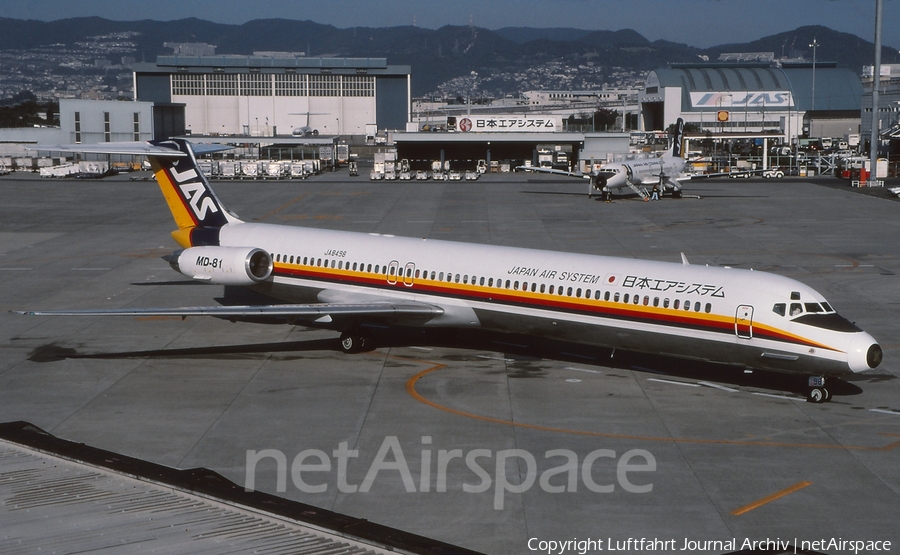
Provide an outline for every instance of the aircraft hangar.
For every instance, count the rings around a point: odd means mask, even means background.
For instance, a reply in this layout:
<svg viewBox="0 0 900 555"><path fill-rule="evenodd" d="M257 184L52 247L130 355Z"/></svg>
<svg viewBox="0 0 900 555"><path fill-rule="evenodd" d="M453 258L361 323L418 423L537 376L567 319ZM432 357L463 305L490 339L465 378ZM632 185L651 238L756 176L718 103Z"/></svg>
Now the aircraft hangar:
<svg viewBox="0 0 900 555"><path fill-rule="evenodd" d="M809 130L810 118L814 113L820 125L826 126L831 118L839 128L830 134L836 136L846 133L846 115L849 111L859 114L863 89L858 75L848 69L838 68L834 62L804 63L742 62L719 62L691 64L673 64L669 67L651 71L639 96L642 129L664 129L681 117L688 124L695 124L702 133L760 133L779 129L785 143Z"/></svg>
<svg viewBox="0 0 900 555"><path fill-rule="evenodd" d="M252 56L158 56L156 63L134 64L134 87L136 100L155 102L154 121L157 127L172 127L164 133L168 136L185 134L210 135L272 136L290 134L297 128L300 134L349 135L365 135L367 125L376 124L378 129L403 129L410 116L410 66L388 64L385 58L309 58L288 53L262 53Z"/></svg>

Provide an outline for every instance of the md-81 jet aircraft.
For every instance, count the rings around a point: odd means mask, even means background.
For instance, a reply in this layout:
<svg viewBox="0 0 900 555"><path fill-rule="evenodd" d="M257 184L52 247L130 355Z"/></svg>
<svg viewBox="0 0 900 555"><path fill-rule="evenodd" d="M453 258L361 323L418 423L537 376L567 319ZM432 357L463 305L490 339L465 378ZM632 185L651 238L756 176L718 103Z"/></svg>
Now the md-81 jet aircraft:
<svg viewBox="0 0 900 555"><path fill-rule="evenodd" d="M29 310L21 313L39 315L213 316L228 319L267 319L340 331L342 349L350 353L372 346L365 329L372 325L474 328L544 337L600 347L657 354L810 376L808 400L819 403L830 398L824 379L874 369L882 361L882 350L873 337L839 315L820 293L798 281L770 273L737 269L671 263L363 233L245 222L226 209L197 165L192 144L180 139L138 144L56 147L47 150L72 150L146 155L178 227L171 235L182 248L166 258L175 270L193 279L212 284L242 286L280 300L287 304L82 310Z"/></svg>

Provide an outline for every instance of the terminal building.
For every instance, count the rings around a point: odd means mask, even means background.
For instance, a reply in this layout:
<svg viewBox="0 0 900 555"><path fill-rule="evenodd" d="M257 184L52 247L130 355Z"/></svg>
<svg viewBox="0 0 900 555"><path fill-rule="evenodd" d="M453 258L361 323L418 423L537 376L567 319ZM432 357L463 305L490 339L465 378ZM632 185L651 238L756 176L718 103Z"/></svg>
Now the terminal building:
<svg viewBox="0 0 900 555"><path fill-rule="evenodd" d="M275 137L281 135L329 135L334 136L365 135L368 125L376 125L378 129L403 129L410 118L410 66L389 66L385 58L309 58L283 52L254 56L159 56L156 63L139 63L134 65L135 100L154 103L154 130L156 137L182 135Z"/></svg>

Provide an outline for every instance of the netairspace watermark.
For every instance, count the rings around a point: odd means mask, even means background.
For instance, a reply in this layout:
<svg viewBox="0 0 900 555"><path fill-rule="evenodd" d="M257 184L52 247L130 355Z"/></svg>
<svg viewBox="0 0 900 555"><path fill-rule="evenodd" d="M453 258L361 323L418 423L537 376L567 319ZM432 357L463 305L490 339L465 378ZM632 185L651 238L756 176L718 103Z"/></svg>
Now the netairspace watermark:
<svg viewBox="0 0 900 555"><path fill-rule="evenodd" d="M548 555L584 555L595 552L636 552L641 551L674 552L678 551L691 552L713 552L717 553L748 550L755 552L797 553L801 551L813 551L826 550L830 552L864 553L887 552L891 550L892 541L870 540L849 540L841 538L834 538L811 540L784 540L780 538L770 539L733 538L725 540L694 540L686 538L679 540L674 538L662 539L658 538L590 539L545 540L531 537L526 544L529 551Z"/></svg>
<svg viewBox="0 0 900 555"><path fill-rule="evenodd" d="M325 493L332 482L341 493L368 493L381 473L399 476L406 492L448 492L448 487L459 488L459 483L448 484L448 476L459 476L460 471L472 472L473 483L466 477L461 487L466 493L484 493L493 489L493 505L495 510L503 510L506 493L518 494L525 493L537 483L542 491L549 493L577 492L580 483L586 490L597 493L613 493L617 486L628 493L649 493L654 487L643 473L656 472L656 459L648 450L632 449L619 455L612 449L597 449L580 458L572 449L553 449L545 452L542 466L551 466L538 473L538 460L532 453L522 449L491 450L487 449L472 449L465 453L460 449L439 449L436 453L429 447L433 441L430 436L422 436L418 482L414 478L397 436L386 436L360 484L348 483L348 466L351 459L364 460L357 449L349 449L347 442L340 442L331 455L319 449L306 449L299 452L290 463L290 476L294 486L303 493ZM274 460L277 470L276 489L280 494L287 491L288 460L284 453L276 449L246 451L245 490L255 491L257 465L269 459ZM595 478L599 473L610 474L614 468L616 480ZM525 477L520 478L523 464Z"/></svg>

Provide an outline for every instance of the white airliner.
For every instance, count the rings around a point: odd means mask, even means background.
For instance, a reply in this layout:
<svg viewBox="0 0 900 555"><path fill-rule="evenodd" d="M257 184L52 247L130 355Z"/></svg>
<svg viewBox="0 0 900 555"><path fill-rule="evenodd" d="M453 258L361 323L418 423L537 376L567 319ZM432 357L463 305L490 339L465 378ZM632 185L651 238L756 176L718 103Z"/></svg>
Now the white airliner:
<svg viewBox="0 0 900 555"><path fill-rule="evenodd" d="M682 182L691 179L743 175L762 172L762 170L749 170L738 172L693 175L685 172L687 162L682 156L682 148L684 140L684 122L680 117L676 123L676 127L672 150L668 153L658 157L644 158L603 164L600 169L587 174L530 166L519 166L517 170L532 171L557 174L590 179L588 194L591 197L594 190L599 192L603 200L609 201L613 193L624 193L626 188L648 199L647 188L657 184L660 196L670 193L673 198L682 198Z"/></svg>
<svg viewBox="0 0 900 555"><path fill-rule="evenodd" d="M244 286L290 304L88 310L24 311L36 315L206 315L235 320L265 318L341 331L341 348L350 353L367 348L366 326L376 325L475 328L540 336L601 347L651 353L810 376L808 399L816 403L830 398L824 378L866 371L881 364L882 350L873 337L839 315L820 293L797 281L766 272L671 263L352 232L245 222L226 210L197 166L194 150L213 150L178 139L149 143L97 146L94 151L147 155L178 228L172 235L182 249L165 258L180 273L209 284Z"/></svg>

